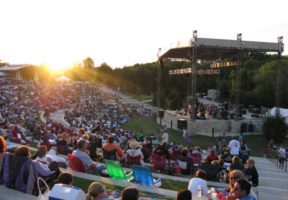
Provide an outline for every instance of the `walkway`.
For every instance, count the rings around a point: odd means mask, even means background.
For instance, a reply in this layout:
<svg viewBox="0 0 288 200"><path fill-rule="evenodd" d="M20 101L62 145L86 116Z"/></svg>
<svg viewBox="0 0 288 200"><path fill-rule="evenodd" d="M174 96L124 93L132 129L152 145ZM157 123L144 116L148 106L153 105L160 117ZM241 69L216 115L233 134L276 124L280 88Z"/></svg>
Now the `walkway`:
<svg viewBox="0 0 288 200"><path fill-rule="evenodd" d="M287 200L288 198L288 173L286 172L282 169L278 169L274 163L269 160L265 158L257 157L252 157L255 161L257 170L258 170L259 176L259 184L258 188L259 198L261 200L270 200L274 199L281 200Z"/></svg>
<svg viewBox="0 0 288 200"><path fill-rule="evenodd" d="M52 119L52 120L60 123L64 125L65 128L69 128L70 126L70 125L65 119L65 110L58 110L55 112L50 114L50 119Z"/></svg>
<svg viewBox="0 0 288 200"><path fill-rule="evenodd" d="M22 192L10 189L3 185L0 185L0 195L1 193L0 199L3 200L12 200L16 199L27 200L38 200L38 198L34 196L27 194L26 194Z"/></svg>

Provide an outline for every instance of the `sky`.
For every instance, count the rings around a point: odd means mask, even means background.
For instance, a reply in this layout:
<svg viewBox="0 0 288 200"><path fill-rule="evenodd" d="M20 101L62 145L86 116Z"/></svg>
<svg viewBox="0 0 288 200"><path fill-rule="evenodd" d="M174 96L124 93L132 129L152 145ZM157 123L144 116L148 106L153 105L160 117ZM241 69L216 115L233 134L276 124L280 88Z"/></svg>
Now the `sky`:
<svg viewBox="0 0 288 200"><path fill-rule="evenodd" d="M178 41L191 39L193 30L198 30L198 37L203 37L227 39L236 39L237 33L242 33L242 40L277 42L277 36L283 36L285 46L288 40L288 0L244 0L238 1L230 0L98 0L0 0L0 60L15 64L45 64L61 68L70 66L78 63L88 56L92 57L97 66L104 62L114 68L143 63L156 61L159 48L165 49ZM284 56L288 52L285 47Z"/></svg>

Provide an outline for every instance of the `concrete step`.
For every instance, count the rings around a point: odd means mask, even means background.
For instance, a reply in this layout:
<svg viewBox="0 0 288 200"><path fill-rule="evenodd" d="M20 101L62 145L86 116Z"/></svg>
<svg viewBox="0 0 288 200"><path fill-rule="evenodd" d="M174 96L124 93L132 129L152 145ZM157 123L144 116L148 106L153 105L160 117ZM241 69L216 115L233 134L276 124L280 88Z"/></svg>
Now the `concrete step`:
<svg viewBox="0 0 288 200"><path fill-rule="evenodd" d="M274 178L260 177L259 180L259 186L271 187L272 188L284 189L288 190L288 182L286 178L286 180L282 179Z"/></svg>
<svg viewBox="0 0 288 200"><path fill-rule="evenodd" d="M0 185L0 199L3 200L13 200L17 199L26 200L38 200L38 197L31 195L23 193L22 192L7 188L6 186L2 185Z"/></svg>
<svg viewBox="0 0 288 200"><path fill-rule="evenodd" d="M258 189L258 200L287 200L288 198L288 190L280 189L273 187L263 187L259 186Z"/></svg>

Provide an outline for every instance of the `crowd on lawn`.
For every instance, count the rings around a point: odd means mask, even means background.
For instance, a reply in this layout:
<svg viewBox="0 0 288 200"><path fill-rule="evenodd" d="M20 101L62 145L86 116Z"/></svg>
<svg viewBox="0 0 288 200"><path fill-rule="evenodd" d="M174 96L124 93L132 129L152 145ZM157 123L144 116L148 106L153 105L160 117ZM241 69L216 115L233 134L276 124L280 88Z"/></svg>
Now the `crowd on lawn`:
<svg viewBox="0 0 288 200"><path fill-rule="evenodd" d="M8 81L1 81L0 90L0 116L1 126L0 133L1 137L0 150L0 165L1 171L0 180L3 184L12 180L5 177L5 173L11 166L11 162L18 163L26 163L27 167L31 165L38 174L46 178L47 183L52 185L64 176L60 171L59 167L67 167L70 163L58 154L77 157L81 161L85 172L105 176L109 176L103 160L117 160L124 166L138 165L151 167L153 171L176 176L192 177L187 190L179 191L177 199L184 199L190 195L199 195L208 196L207 180L225 182L230 184L230 188L223 198L228 199L254 199L249 195L251 186L258 187L258 176L254 160L249 159L250 150L243 138L234 138L228 142L224 137L220 137L216 144L204 150L196 145L185 147L169 141L169 135L166 127L159 129L147 136L143 135L143 130L133 131L123 128L123 124L136 115L152 116L152 111L140 105L127 105L118 95L107 93L97 86L82 82L61 82L46 84L27 81L16 82ZM65 119L70 125L65 127L62 123L49 120L49 114L61 109L65 109ZM100 183L94 183L89 186L87 199L95 199L100 190L104 195L105 187ZM32 194L33 175L29 174L28 183L18 183L26 193L30 188ZM32 156L27 145L39 140L38 151ZM3 138L23 145L13 149L6 149L6 142ZM44 111L47 118L46 123L41 122L38 111ZM20 165L15 165L13 169L19 171L24 170ZM15 155L17 159L7 162L10 155ZM29 165L27 160L20 157L29 158ZM134 199L130 198L122 197L122 199ZM93 192L93 188L98 191Z"/></svg>

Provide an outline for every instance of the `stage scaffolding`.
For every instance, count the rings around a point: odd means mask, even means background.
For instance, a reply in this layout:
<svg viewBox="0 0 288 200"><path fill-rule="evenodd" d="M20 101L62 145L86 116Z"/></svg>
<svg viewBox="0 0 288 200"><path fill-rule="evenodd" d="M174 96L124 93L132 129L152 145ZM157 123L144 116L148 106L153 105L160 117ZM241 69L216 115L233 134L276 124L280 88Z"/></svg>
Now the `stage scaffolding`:
<svg viewBox="0 0 288 200"><path fill-rule="evenodd" d="M224 61L235 60L231 62L237 63L236 68L236 94L235 98L236 112L236 118L241 116L240 104L241 88L241 69L243 61L243 55L252 52L273 52L278 54L279 61L276 80L277 85L276 90L275 101L276 107L279 107L281 102L281 87L280 89L281 81L281 55L284 50L283 36L278 37L278 42L274 43L269 42L243 41L241 33L237 34L237 39L234 40L203 38L198 38L197 31L193 31L193 36L191 40L179 42L172 47L158 52L158 57L159 65L157 80L157 105L160 110L161 77L163 66L164 68L163 61L168 59L173 60L188 60L191 64L191 85L192 106L191 117L192 121L196 119L197 110L196 101L197 69L197 60L209 60L213 61L226 60ZM213 64L217 67L217 65Z"/></svg>

